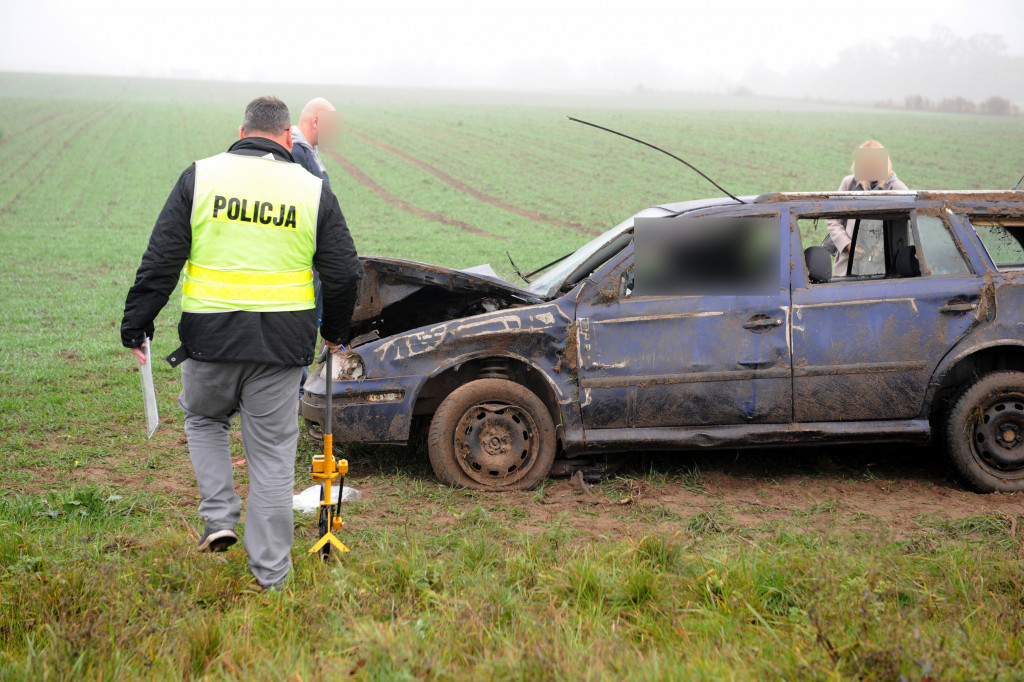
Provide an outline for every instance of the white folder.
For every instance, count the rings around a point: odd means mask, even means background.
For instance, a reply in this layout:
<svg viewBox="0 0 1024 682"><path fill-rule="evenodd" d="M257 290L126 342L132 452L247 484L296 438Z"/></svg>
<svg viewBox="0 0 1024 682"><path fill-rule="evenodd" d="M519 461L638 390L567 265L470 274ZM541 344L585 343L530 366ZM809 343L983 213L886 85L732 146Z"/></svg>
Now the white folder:
<svg viewBox="0 0 1024 682"><path fill-rule="evenodd" d="M152 369L152 361L150 343L150 339L146 338L144 345L146 360L145 364L140 368L140 372L146 417L146 422L147 438L151 438L159 425L158 412Z"/></svg>

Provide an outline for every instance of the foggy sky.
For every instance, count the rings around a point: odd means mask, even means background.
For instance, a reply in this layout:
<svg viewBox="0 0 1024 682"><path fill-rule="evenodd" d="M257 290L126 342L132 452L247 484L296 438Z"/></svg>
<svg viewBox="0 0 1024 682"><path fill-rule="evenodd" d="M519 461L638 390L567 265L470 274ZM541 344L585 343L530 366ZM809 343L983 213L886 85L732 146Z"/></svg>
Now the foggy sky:
<svg viewBox="0 0 1024 682"><path fill-rule="evenodd" d="M641 0L601 4L569 0L492 3L485 0L286 3L267 1L177 0L173 3L103 0L4 0L0 28L0 70L386 86L551 90L651 90L727 92L743 84L757 94L871 100L919 93L931 97L1000 95L1024 104L1024 3L1017 0L939 0L932 2L727 1L694 3Z"/></svg>

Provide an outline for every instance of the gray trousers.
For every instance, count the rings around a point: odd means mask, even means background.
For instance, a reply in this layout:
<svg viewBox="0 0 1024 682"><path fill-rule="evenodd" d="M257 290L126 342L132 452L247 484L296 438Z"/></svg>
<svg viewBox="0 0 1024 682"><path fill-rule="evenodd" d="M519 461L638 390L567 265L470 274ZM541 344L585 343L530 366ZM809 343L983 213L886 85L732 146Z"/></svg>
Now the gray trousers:
<svg viewBox="0 0 1024 682"><path fill-rule="evenodd" d="M191 458L202 500L198 509L210 530L233 529L240 518L241 502L235 492L230 450L230 424L234 414L241 413L242 440L250 477L244 541L250 568L259 583L266 587L282 582L290 571L290 552L293 541L293 513L294 465L299 431L295 407L296 385L303 368L247 363L208 363L188 359L182 365L182 390L178 401L185 414L185 429Z"/></svg>

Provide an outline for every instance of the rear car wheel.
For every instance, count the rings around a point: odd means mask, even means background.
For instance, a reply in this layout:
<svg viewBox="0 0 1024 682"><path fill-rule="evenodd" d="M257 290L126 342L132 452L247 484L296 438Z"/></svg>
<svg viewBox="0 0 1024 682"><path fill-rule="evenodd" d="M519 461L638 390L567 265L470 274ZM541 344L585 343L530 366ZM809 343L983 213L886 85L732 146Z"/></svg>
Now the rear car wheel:
<svg viewBox="0 0 1024 682"><path fill-rule="evenodd" d="M556 437L552 419L544 403L531 391L518 383L502 379L480 379L463 385L454 391L440 404L431 422L428 437L428 453L435 475L443 484L492 491L525 490L535 487L549 474L556 452Z"/></svg>
<svg viewBox="0 0 1024 682"><path fill-rule="evenodd" d="M1012 371L1001 371L985 375L966 388L954 403L947 416L944 435L948 453L959 476L967 486L979 492L1014 492L1024 490L1024 372Z"/></svg>

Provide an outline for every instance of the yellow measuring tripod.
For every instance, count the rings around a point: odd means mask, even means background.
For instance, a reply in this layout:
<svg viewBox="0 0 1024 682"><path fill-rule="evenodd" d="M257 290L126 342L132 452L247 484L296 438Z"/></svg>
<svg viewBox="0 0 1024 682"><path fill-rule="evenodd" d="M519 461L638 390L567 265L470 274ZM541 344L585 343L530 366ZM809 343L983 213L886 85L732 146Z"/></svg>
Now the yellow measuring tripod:
<svg viewBox="0 0 1024 682"><path fill-rule="evenodd" d="M325 405L323 429L323 453L313 456L311 467L311 477L321 483L321 499L318 510L318 524L320 539L310 548L309 553L319 552L323 560L327 560L332 545L340 552L349 552L348 548L334 535L334 531L340 531L343 526L340 509L345 477L348 472L348 464L347 459L336 460L333 453L332 414L333 381L332 354L325 346L326 353L325 368ZM332 486L334 481L340 477L338 501L332 500Z"/></svg>

